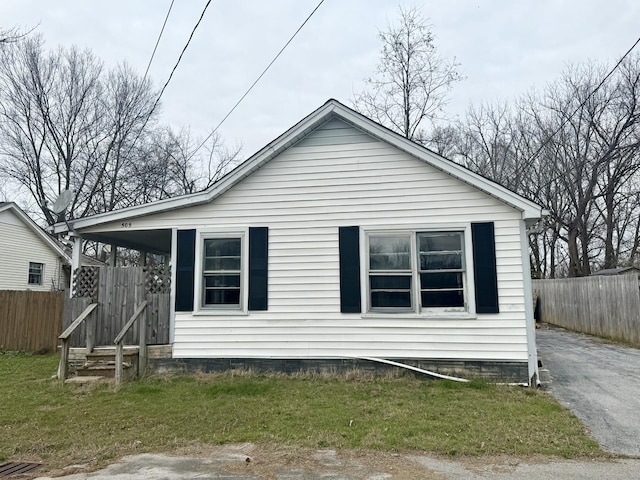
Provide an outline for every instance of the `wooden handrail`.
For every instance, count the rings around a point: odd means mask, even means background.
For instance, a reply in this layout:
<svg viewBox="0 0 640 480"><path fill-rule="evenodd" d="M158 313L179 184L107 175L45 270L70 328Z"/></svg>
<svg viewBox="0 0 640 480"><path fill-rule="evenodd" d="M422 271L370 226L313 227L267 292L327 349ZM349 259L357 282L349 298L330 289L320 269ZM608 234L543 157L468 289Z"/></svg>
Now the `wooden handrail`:
<svg viewBox="0 0 640 480"><path fill-rule="evenodd" d="M58 370L58 378L63 381L68 377L68 368L70 344L69 339L72 334L89 316L96 308L99 305L96 303L92 303L80 314L58 338L62 341L60 362ZM93 350L93 333L90 328L88 328L86 338L88 351Z"/></svg>
<svg viewBox="0 0 640 480"><path fill-rule="evenodd" d="M147 306L147 302L146 300L139 304L131 317L114 340L114 344L121 343L124 337L132 326L138 317Z"/></svg>
<svg viewBox="0 0 640 480"><path fill-rule="evenodd" d="M98 305L97 303L92 303L76 318L58 338L62 340L66 340L80 325L93 311Z"/></svg>
<svg viewBox="0 0 640 480"><path fill-rule="evenodd" d="M124 356L124 348L123 341L125 336L138 318L145 310L148 304L146 300L137 306L133 314L117 336L114 341L116 348L115 375L115 382L116 386L120 385L122 381ZM144 318L139 327L139 341L138 364L138 373L142 375L144 366L146 363L146 321Z"/></svg>

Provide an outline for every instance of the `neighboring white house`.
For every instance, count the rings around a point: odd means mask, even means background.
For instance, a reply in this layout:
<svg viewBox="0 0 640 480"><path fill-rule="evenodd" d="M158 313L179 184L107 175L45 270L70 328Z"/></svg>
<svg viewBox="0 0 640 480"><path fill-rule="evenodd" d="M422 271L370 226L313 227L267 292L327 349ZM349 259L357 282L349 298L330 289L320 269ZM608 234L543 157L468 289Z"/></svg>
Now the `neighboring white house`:
<svg viewBox="0 0 640 480"><path fill-rule="evenodd" d="M207 191L71 221L78 253L84 238L171 255L173 269L171 334L174 358L216 360L233 359L295 360L376 359L475 374L498 371L505 377L526 381L536 379L537 366L526 227L544 215L542 207L398 135L332 99L232 171ZM56 225L56 232L67 231L67 225Z"/></svg>
<svg viewBox="0 0 640 480"><path fill-rule="evenodd" d="M0 290L31 290L46 291L63 289L68 285L70 261L70 257L65 253L61 245L44 231L14 203L0 202Z"/></svg>

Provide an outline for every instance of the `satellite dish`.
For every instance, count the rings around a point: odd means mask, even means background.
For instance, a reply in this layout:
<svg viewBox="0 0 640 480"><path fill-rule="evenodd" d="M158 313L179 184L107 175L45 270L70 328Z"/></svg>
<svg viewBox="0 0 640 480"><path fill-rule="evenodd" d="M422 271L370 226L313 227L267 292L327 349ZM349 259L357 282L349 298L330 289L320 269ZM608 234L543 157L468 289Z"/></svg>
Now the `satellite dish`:
<svg viewBox="0 0 640 480"><path fill-rule="evenodd" d="M59 195L55 201L51 211L58 215L65 211L70 204L73 199L73 192L69 190L63 190Z"/></svg>

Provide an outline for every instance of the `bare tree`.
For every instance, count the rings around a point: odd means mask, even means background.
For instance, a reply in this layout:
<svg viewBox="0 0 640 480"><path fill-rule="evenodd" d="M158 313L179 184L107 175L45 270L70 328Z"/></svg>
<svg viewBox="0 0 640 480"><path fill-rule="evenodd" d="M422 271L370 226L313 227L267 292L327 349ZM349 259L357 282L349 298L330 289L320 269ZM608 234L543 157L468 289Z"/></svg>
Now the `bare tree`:
<svg viewBox="0 0 640 480"><path fill-rule="evenodd" d="M449 99L449 95L454 83L462 79L457 70L459 65L455 60L449 61L440 56L436 49L431 28L418 7L406 8L399 7L399 23L387 25L387 29L379 32L379 38L383 44L375 76L365 79L365 91L354 96L353 105L356 110L414 141L426 142L427 136L425 129L427 125L432 126L442 113Z"/></svg>
<svg viewBox="0 0 640 480"><path fill-rule="evenodd" d="M589 275L596 268L610 268L638 261L640 220L637 214L640 204L640 57L632 57L627 59L607 82L601 84L607 70L594 62L568 68L558 80L549 85L542 93L532 92L515 102L515 108L507 105L483 105L479 108L471 108L464 120L457 124L458 135L448 137L456 141L453 158L473 170L498 182L547 207L550 213L542 229L536 229L530 236L532 270L535 275L544 277Z"/></svg>
<svg viewBox="0 0 640 480"><path fill-rule="evenodd" d="M19 41L0 51L0 171L27 190L37 205L45 222L51 224L59 220L50 210L55 199L63 190L70 190L75 194L67 214L70 219L200 190L215 181L237 160L239 150L227 151L218 136L213 136L208 148L200 156L188 132L175 133L170 129L158 125L158 110L154 109L157 96L149 80L144 79L124 63L107 72L91 51L81 51L74 47L46 52L40 36Z"/></svg>
<svg viewBox="0 0 640 480"><path fill-rule="evenodd" d="M26 32L22 31L15 27L14 28L4 29L0 29L0 49L4 45L14 43L27 36L33 29Z"/></svg>

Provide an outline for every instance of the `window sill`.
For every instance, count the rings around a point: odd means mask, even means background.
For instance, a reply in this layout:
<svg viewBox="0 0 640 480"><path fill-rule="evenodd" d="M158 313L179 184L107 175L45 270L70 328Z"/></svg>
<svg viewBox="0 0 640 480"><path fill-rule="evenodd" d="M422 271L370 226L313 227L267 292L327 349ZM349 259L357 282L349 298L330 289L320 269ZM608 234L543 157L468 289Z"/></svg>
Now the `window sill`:
<svg viewBox="0 0 640 480"><path fill-rule="evenodd" d="M234 310L212 309L206 309L202 309L194 310L192 313L193 316L248 316L250 312L242 310Z"/></svg>
<svg viewBox="0 0 640 480"><path fill-rule="evenodd" d="M418 319L441 320L439 319L448 320L456 319L469 320L477 319L476 313L462 312L421 312L423 313L407 312L386 313L382 312L367 312L362 314L362 318L372 318L395 319L399 318L408 319Z"/></svg>

